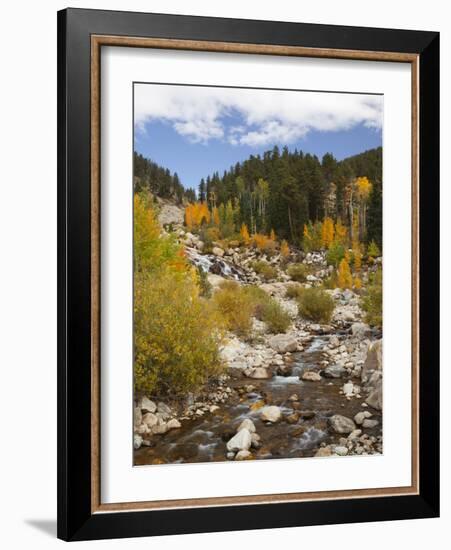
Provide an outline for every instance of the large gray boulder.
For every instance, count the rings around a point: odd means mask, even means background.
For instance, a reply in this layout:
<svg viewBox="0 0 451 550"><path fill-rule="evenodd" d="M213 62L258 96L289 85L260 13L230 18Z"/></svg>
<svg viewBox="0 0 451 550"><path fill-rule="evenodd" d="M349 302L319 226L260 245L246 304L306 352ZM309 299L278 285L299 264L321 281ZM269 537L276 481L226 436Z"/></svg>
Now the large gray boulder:
<svg viewBox="0 0 451 550"><path fill-rule="evenodd" d="M366 385L370 379L373 373L377 371L382 372L382 339L381 339L369 344L367 355L366 359L361 372L361 379L363 384Z"/></svg>
<svg viewBox="0 0 451 550"><path fill-rule="evenodd" d="M382 410L383 402L382 378L380 378L376 384L374 388L369 394L366 399L366 403L370 406L377 410Z"/></svg>
<svg viewBox="0 0 451 550"><path fill-rule="evenodd" d="M339 378L343 376L347 372L345 368L343 366L336 364L335 364L327 366L322 372L322 375L327 378Z"/></svg>
<svg viewBox="0 0 451 550"><path fill-rule="evenodd" d="M248 450L251 446L252 441L251 432L247 428L243 428L234 435L227 443L227 450L231 452L235 452L243 450Z"/></svg>
<svg viewBox="0 0 451 550"><path fill-rule="evenodd" d="M242 421L240 425L238 426L237 431L238 432L244 429L247 429L251 434L256 432L256 428L252 420L247 418Z"/></svg>
<svg viewBox="0 0 451 550"><path fill-rule="evenodd" d="M155 403L145 396L143 396L140 401L138 405L138 406L142 411L143 413L148 412L153 413L157 410L157 405Z"/></svg>
<svg viewBox="0 0 451 550"><path fill-rule="evenodd" d="M352 419L337 414L329 418L329 423L331 427L336 433L345 434L350 433L356 429L356 426Z"/></svg>
<svg viewBox="0 0 451 550"><path fill-rule="evenodd" d="M147 413L142 416L142 422L148 426L150 428L157 425L159 422L159 420L157 415L153 413Z"/></svg>
<svg viewBox="0 0 451 550"><path fill-rule="evenodd" d="M247 374L248 377L254 379L268 379L272 378L272 373L268 368L264 367L257 367L249 370Z"/></svg>
<svg viewBox="0 0 451 550"><path fill-rule="evenodd" d="M261 411L261 420L266 422L270 422L274 423L279 421L281 419L282 415L280 408L276 406L265 406Z"/></svg>
<svg viewBox="0 0 451 550"><path fill-rule="evenodd" d="M279 353L293 352L298 349L298 344L295 338L287 334L278 334L273 336L269 339L269 343L270 347Z"/></svg>

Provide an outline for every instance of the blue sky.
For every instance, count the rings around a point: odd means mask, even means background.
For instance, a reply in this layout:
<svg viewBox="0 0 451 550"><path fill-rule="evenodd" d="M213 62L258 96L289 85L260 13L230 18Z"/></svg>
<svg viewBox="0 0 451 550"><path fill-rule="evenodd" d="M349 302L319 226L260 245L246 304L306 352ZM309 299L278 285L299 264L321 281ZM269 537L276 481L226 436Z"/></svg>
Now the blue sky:
<svg viewBox="0 0 451 550"><path fill-rule="evenodd" d="M383 97L374 95L205 87L144 84L135 84L135 150L173 172L177 172L184 186L197 188L200 179L217 171L221 174L232 165L253 155L260 154L276 145L281 148L286 145L291 151L296 148L322 157L327 152L331 152L338 160L382 144Z"/></svg>

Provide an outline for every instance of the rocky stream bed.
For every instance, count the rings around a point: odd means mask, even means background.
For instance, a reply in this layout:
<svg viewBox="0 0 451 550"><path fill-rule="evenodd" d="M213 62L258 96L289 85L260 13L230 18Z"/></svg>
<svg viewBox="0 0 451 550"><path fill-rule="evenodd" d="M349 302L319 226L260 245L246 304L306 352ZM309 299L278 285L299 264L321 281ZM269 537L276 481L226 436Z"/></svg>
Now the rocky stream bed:
<svg viewBox="0 0 451 550"><path fill-rule="evenodd" d="M282 271L274 281L263 281L249 267L255 253L251 251L213 249L213 254L202 253L203 244L198 238L180 229L179 233L190 261L207 272L213 290L227 278L242 284L257 284L280 303L292 318L292 325L286 334L270 335L262 322L254 320L254 341L245 342L230 334L220 353L227 371L214 381L199 395L186 397L182 402L164 402L153 396L135 396L134 423L134 465L214 461L379 454L383 452L382 425L382 333L364 324L359 295L352 291L336 289L328 291L336 303L330 325L320 325L298 318L296 303L286 297L286 290L291 281ZM312 265L314 273L305 286L318 285L328 272L323 254L309 254L302 262ZM277 266L281 258L268 259Z"/></svg>

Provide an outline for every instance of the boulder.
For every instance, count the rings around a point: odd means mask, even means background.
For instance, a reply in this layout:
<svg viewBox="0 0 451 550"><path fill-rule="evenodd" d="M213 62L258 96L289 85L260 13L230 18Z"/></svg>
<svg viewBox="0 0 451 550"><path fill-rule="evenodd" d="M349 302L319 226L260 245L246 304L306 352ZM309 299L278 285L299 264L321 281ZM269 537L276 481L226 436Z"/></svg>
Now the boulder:
<svg viewBox="0 0 451 550"><path fill-rule="evenodd" d="M262 421L274 423L279 421L281 418L282 414L280 408L276 406L265 406L261 411L261 419Z"/></svg>
<svg viewBox="0 0 451 550"><path fill-rule="evenodd" d="M251 368L247 374L248 377L254 379L269 379L273 376L272 375L271 371L267 368L263 367L259 367L255 368Z"/></svg>
<svg viewBox="0 0 451 550"><path fill-rule="evenodd" d="M176 429L181 428L181 424L180 421L174 418L170 420L169 420L166 425L168 430L172 429Z"/></svg>
<svg viewBox="0 0 451 550"><path fill-rule="evenodd" d="M375 419L368 419L368 418L363 420L362 427L365 428L369 429L374 428L379 424L379 421Z"/></svg>
<svg viewBox="0 0 451 550"><path fill-rule="evenodd" d="M334 453L337 455L341 456L345 456L348 454L348 450L346 446L336 446L334 449Z"/></svg>
<svg viewBox="0 0 451 550"><path fill-rule="evenodd" d="M162 402L159 402L157 406L157 411L162 417L163 418L171 416L172 414L171 408L169 406Z"/></svg>
<svg viewBox="0 0 451 550"><path fill-rule="evenodd" d="M151 428L152 427L157 425L159 421L158 417L153 413L145 413L142 418L142 422Z"/></svg>
<svg viewBox="0 0 451 550"><path fill-rule="evenodd" d="M232 451L234 452L244 450L249 450L252 442L251 432L246 428L244 428L239 431L228 441L226 446L228 451Z"/></svg>
<svg viewBox="0 0 451 550"><path fill-rule="evenodd" d="M372 374L376 371L382 371L382 339L372 342L368 347L367 356L361 372L361 379L363 384L367 384Z"/></svg>
<svg viewBox="0 0 451 550"><path fill-rule="evenodd" d="M224 251L223 249L216 246L214 248L213 246L212 252L215 256L222 257L224 256Z"/></svg>
<svg viewBox="0 0 451 550"><path fill-rule="evenodd" d="M327 378L339 378L343 376L346 372L346 370L343 366L336 364L332 365L330 365L327 367L322 371L322 375Z"/></svg>
<svg viewBox="0 0 451 550"><path fill-rule="evenodd" d="M243 420L239 426L238 425L237 432L238 432L244 429L247 429L251 434L256 432L256 429L254 423L249 419L247 418Z"/></svg>
<svg viewBox="0 0 451 550"><path fill-rule="evenodd" d="M358 412L354 417L354 422L359 425L363 424L364 420L371 417L373 415L368 411L360 411L362 412Z"/></svg>
<svg viewBox="0 0 451 550"><path fill-rule="evenodd" d="M329 346L332 348L338 347L339 345L339 340L338 336L334 335L332 335L329 340Z"/></svg>
<svg viewBox="0 0 451 550"><path fill-rule="evenodd" d="M136 450L140 448L142 444L143 440L143 439L139 434L135 434L134 437L134 449Z"/></svg>
<svg viewBox="0 0 451 550"><path fill-rule="evenodd" d="M251 436L251 447L253 448L257 448L261 447L261 437L256 433L252 433Z"/></svg>
<svg viewBox="0 0 451 550"><path fill-rule="evenodd" d="M357 428L353 420L341 415L336 414L329 418L329 423L333 430L337 433L347 434L352 432Z"/></svg>
<svg viewBox="0 0 451 550"><path fill-rule="evenodd" d="M153 434L157 435L161 435L166 433L168 430L167 424L165 423L161 423L154 426L152 426L151 430Z"/></svg>
<svg viewBox="0 0 451 550"><path fill-rule="evenodd" d="M138 405L142 412L148 412L153 413L157 410L157 405L152 401L151 400L144 396L145 397L142 397Z"/></svg>
<svg viewBox="0 0 451 550"><path fill-rule="evenodd" d="M287 334L278 334L273 336L269 340L269 344L271 348L280 353L293 352L298 349L298 345L296 340L294 337Z"/></svg>
<svg viewBox="0 0 451 550"><path fill-rule="evenodd" d="M285 417L286 422L287 422L290 424L296 424L299 420L300 416L299 413L295 412L293 412L293 413Z"/></svg>
<svg viewBox="0 0 451 550"><path fill-rule="evenodd" d="M240 460L247 460L251 458L252 456L251 452L247 450L240 450L235 456L235 460L239 461Z"/></svg>
<svg viewBox="0 0 451 550"><path fill-rule="evenodd" d="M370 393L366 399L366 403L373 408L378 410L382 410L383 397L382 396L382 379L380 379L375 387Z"/></svg>
<svg viewBox="0 0 451 550"><path fill-rule="evenodd" d="M313 382L321 381L322 379L321 375L318 373L314 371L305 371L302 375L302 380L309 381L315 381Z"/></svg>
<svg viewBox="0 0 451 550"><path fill-rule="evenodd" d="M352 324L351 328L351 332L354 337L363 339L365 337L371 332L371 328L367 324L359 322L357 322Z"/></svg>
<svg viewBox="0 0 451 550"><path fill-rule="evenodd" d="M342 390L345 396L352 396L354 392L354 385L352 382L348 382L343 385Z"/></svg>

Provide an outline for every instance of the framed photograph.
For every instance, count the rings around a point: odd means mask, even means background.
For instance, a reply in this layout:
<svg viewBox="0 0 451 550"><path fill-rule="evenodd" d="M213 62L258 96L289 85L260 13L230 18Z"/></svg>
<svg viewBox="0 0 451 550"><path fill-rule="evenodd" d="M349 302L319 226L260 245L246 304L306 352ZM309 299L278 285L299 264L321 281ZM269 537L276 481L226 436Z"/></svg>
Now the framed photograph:
<svg viewBox="0 0 451 550"><path fill-rule="evenodd" d="M439 184L439 34L431 32L69 9L58 13L58 182L59 204L58 537L75 540L433 517L439 514L438 208Z"/></svg>

